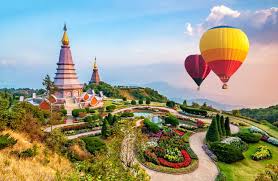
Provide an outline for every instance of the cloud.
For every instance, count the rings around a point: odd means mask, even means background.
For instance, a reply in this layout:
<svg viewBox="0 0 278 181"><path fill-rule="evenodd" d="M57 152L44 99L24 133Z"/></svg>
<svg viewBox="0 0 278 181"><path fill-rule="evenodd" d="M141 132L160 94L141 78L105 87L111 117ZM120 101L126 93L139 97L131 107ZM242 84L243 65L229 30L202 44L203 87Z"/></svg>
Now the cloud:
<svg viewBox="0 0 278 181"><path fill-rule="evenodd" d="M278 8L276 7L254 11L244 11L240 12L231 8L222 5L218 6L211 7L210 13L202 23L196 24L192 29L196 31L191 34L196 34L200 36L203 32L212 27L222 25L228 25L241 28L246 33L250 40L252 42L267 44L272 42L273 43L278 43Z"/></svg>
<svg viewBox="0 0 278 181"><path fill-rule="evenodd" d="M185 33L191 36L193 35L193 29L191 23L186 23L186 29Z"/></svg>

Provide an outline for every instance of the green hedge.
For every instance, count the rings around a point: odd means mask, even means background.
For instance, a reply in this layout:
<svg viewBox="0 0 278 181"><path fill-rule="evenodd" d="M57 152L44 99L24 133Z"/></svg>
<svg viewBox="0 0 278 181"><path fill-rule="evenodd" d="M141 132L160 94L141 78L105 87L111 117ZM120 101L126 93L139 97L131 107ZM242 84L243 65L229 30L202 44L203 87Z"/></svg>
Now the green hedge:
<svg viewBox="0 0 278 181"><path fill-rule="evenodd" d="M188 113L198 115L207 117L206 116L208 115L207 111L201 109L191 108L187 107L183 105L180 106L180 107L182 110L183 111Z"/></svg>
<svg viewBox="0 0 278 181"><path fill-rule="evenodd" d="M106 150L106 146L104 142L104 140L103 142L100 138L94 137L85 137L81 139L85 142L86 146L85 146L88 151L93 154L95 154L100 151Z"/></svg>
<svg viewBox="0 0 278 181"><path fill-rule="evenodd" d="M152 132L156 133L160 130L159 126L148 119L146 119L148 118L144 119L144 125Z"/></svg>
<svg viewBox="0 0 278 181"><path fill-rule="evenodd" d="M87 113L86 109L73 109L72 112L72 116L74 117L78 117L79 115L79 113L84 112L82 113Z"/></svg>
<svg viewBox="0 0 278 181"><path fill-rule="evenodd" d="M134 117L134 113L130 112L123 112L121 115L121 117Z"/></svg>
<svg viewBox="0 0 278 181"><path fill-rule="evenodd" d="M262 136L261 134L257 133L240 132L237 134L236 135L242 139L244 141L248 143L258 143L260 140Z"/></svg>
<svg viewBox="0 0 278 181"><path fill-rule="evenodd" d="M109 112L111 112L115 110L116 108L116 106L114 105L110 105L106 107L106 111Z"/></svg>
<svg viewBox="0 0 278 181"><path fill-rule="evenodd" d="M244 155L242 153L240 149L238 149L232 145L227 144L218 142L215 142L210 144L210 148L214 153L217 156L218 160L226 163L230 163L238 161L244 159Z"/></svg>
<svg viewBox="0 0 278 181"><path fill-rule="evenodd" d="M178 126L179 124L179 118L178 120L175 116L171 115L169 117L168 115L165 119L165 123L167 124L171 124L173 126Z"/></svg>

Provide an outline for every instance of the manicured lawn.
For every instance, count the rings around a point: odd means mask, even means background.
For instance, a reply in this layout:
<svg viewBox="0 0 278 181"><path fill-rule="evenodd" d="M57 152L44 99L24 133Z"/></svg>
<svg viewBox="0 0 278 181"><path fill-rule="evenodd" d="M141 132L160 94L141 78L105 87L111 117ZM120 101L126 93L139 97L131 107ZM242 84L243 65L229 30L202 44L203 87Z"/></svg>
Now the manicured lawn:
<svg viewBox="0 0 278 181"><path fill-rule="evenodd" d="M255 177L260 173L264 171L267 164L277 164L278 162L278 151L277 147L272 145L265 142L260 141L259 143L253 144L249 144L249 146L248 150L244 153L245 159L241 161L230 164L227 164L222 162L218 162L217 164L223 174L227 177L227 181L241 181L254 180ZM261 145L263 145L268 147L271 151L272 155L272 159L268 160L255 161L251 159L251 155L256 152L256 148Z"/></svg>

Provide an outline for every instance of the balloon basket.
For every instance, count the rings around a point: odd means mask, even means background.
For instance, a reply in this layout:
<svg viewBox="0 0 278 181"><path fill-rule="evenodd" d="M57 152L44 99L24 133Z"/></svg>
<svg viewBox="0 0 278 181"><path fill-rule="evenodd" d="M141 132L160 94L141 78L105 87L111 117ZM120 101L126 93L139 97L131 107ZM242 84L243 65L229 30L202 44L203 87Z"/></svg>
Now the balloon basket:
<svg viewBox="0 0 278 181"><path fill-rule="evenodd" d="M223 84L222 89L228 89L228 85L227 84Z"/></svg>

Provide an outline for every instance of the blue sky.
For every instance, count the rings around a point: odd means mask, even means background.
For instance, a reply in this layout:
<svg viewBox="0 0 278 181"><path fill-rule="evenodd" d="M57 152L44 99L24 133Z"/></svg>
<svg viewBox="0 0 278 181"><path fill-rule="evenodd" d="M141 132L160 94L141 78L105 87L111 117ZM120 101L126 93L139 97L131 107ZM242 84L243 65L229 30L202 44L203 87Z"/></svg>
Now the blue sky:
<svg viewBox="0 0 278 181"><path fill-rule="evenodd" d="M107 82L123 84L129 84L157 81L163 81L174 84L179 87L196 88L182 68L175 72L165 72L166 67L177 66L183 67L183 60L188 54L199 53L199 41L200 33L194 33L193 37L186 34L186 26L189 22L195 31L200 24L205 28L206 18L212 13L212 8L222 5L240 13L242 17L239 26L250 30L251 38L254 42L260 36L256 34L260 29L253 32L250 26L245 27L246 22L244 20L259 11L268 10L272 7L278 7L278 2L274 0L256 1L251 0L243 1L239 0L219 1L204 1L196 0L192 2L181 0L152 0L130 1L126 0L104 1L63 1L45 0L37 1L1 1L0 12L0 87L33 87L37 88L41 86L41 80L47 73L54 76L59 54L63 23L67 23L72 52L77 71L81 81L86 82L90 79L92 58L96 56L102 72L101 76ZM138 69L148 66L153 67L163 67L165 68L153 68L150 73L160 75L136 81L140 75L127 75L126 69ZM187 81L177 85L176 79L184 79ZM216 95L213 89L203 95ZM277 40L272 40L271 47L276 47ZM278 31L276 25L272 27L274 33ZM263 48L259 42L256 47ZM222 18L223 20L234 23L228 19ZM210 81L216 81L215 76ZM272 52L271 56L278 55ZM267 62L272 64L274 60ZM249 56L254 57L255 53ZM256 63L260 63L259 59Z"/></svg>

